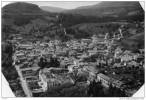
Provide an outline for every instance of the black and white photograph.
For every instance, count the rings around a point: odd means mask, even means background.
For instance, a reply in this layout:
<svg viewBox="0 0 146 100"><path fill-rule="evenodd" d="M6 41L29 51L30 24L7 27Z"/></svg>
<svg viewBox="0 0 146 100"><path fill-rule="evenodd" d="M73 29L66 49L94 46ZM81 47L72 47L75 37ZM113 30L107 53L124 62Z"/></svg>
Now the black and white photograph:
<svg viewBox="0 0 146 100"><path fill-rule="evenodd" d="M1 1L1 12L1 71L15 97L88 97L133 97L145 83L145 13L144 8L140 5L145 3L145 1L72 1L23 1Z"/></svg>

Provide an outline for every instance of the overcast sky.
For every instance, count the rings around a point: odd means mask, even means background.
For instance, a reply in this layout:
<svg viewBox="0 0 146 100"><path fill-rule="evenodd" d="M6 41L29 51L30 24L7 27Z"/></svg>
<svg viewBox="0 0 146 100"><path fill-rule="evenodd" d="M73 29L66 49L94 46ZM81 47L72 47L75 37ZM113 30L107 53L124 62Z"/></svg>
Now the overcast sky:
<svg viewBox="0 0 146 100"><path fill-rule="evenodd" d="M36 4L39 6L47 6L58 7L68 9L73 9L81 6L85 6L97 4L102 1L27 1L27 3L31 3ZM4 3L2 0L2 7L10 3L13 3L11 2L5 1ZM140 1L140 3L144 10L144 2L142 1Z"/></svg>
<svg viewBox="0 0 146 100"><path fill-rule="evenodd" d="M33 2L34 1L30 1L26 3L30 3L37 4L39 6L50 6L63 8L68 9L73 9L77 7L84 6L93 5L99 3L98 1L75 1L77 2L73 1L55 1L57 2L53 1L46 2L44 1L40 1L42 2L37 1ZM13 3L11 2L2 2L2 6L4 6L10 3Z"/></svg>

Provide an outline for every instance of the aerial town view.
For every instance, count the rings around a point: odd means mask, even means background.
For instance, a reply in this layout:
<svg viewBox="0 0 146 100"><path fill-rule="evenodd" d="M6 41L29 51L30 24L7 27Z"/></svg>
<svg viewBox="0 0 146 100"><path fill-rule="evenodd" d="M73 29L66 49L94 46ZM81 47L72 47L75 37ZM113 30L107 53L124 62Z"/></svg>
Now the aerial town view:
<svg viewBox="0 0 146 100"><path fill-rule="evenodd" d="M16 97L132 97L144 84L145 69L144 65L144 52L145 54L144 45L144 11L139 2L135 1L122 1L118 2L114 1L101 1L87 2L83 1L77 2L73 1L47 2L33 2L12 2L8 3L2 7L2 39L1 43L2 51L2 72L8 82L11 89ZM71 5L78 5L81 3L82 5L74 7ZM66 7L70 4L70 9ZM65 6L56 6L60 4Z"/></svg>

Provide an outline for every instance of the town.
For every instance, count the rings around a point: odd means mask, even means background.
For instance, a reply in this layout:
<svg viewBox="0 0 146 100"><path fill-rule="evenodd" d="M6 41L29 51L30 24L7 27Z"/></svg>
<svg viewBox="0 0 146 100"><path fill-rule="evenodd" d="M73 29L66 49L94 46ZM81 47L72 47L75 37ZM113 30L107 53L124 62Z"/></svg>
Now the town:
<svg viewBox="0 0 146 100"><path fill-rule="evenodd" d="M15 44L15 52L13 56L13 63L18 73L22 87L24 91L25 95L30 96L131 96L143 85L144 81L144 49L139 49L139 53L134 53L129 50L125 50L121 47L116 44L116 41L123 38L122 32L120 30L118 34L109 39L107 33L99 38L95 34L90 38L86 39L76 40L76 39L65 42L62 42L58 40L52 40L48 42L44 42L36 41L36 43L29 42L25 43L18 42L19 38L23 38L20 36L16 37L13 41L17 41ZM97 89L93 91L95 85ZM115 89L114 91L111 89Z"/></svg>

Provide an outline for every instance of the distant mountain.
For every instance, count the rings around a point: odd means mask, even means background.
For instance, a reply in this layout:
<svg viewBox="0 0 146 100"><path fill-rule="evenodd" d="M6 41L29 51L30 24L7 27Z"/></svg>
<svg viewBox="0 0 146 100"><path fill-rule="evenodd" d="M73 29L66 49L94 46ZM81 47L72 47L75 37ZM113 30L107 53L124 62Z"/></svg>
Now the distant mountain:
<svg viewBox="0 0 146 100"><path fill-rule="evenodd" d="M103 1L95 5L89 6L78 7L78 8L66 11L63 13L79 14L86 16L95 16L99 17L108 16L115 17L128 16L141 14L141 12L145 13L144 12L142 8L139 3L139 2L134 1L130 2L129 0L129 2L125 1L118 2L118 1L113 2L109 1Z"/></svg>
<svg viewBox="0 0 146 100"><path fill-rule="evenodd" d="M42 9L39 8L39 6L34 4L22 2L18 2L14 3L11 3L7 5L2 8L2 17L3 21L2 19L3 23L1 24L12 24L21 25L29 23L30 21L31 20L39 18L41 18L41 19L45 17L46 16L50 16L54 15L50 13L42 10Z"/></svg>
<svg viewBox="0 0 146 100"><path fill-rule="evenodd" d="M35 34L40 38L46 35L47 39L48 37L52 38L54 37L61 38L64 40L72 38L85 38L97 33L98 35L99 33L103 34L112 30L117 29L115 25L112 26L112 23L111 25L107 24L107 22L111 23L112 22L122 22L126 20L126 22L130 21L131 20L133 22L138 20L143 21L144 19L144 12L139 3L137 2L102 2L98 4L91 6L78 7L78 8L70 10L64 11L60 13L59 10L53 10L49 12L40 8L37 5L28 3L20 2L15 2L17 3L12 3L7 5L2 8L2 27L3 33L8 33L5 35L7 39L8 34L12 33L16 33L15 29L19 26L20 26L24 29L26 33ZM31 26L33 27L32 30L36 30L38 32L38 27L39 28L41 32L38 36L36 32L31 32ZM66 29L67 35L64 35L64 28ZM105 25L97 26L101 23L106 23ZM40 24L41 28L37 25ZM60 27L62 24L62 30ZM92 24L92 23L96 23L97 24ZM30 32L26 32L30 30ZM62 10L61 8L60 11ZM26 25L27 27L24 26Z"/></svg>
<svg viewBox="0 0 146 100"><path fill-rule="evenodd" d="M2 14L41 14L42 12L42 11L37 5L29 3L21 2L17 2L15 3L11 3L7 5L2 8Z"/></svg>
<svg viewBox="0 0 146 100"><path fill-rule="evenodd" d="M134 1L132 2L124 1L118 2L106 1L102 1L97 4L88 6L85 6L79 7L75 9L65 11L60 14L61 15L61 19L63 22L64 26L70 26L82 23L101 23L105 22L122 21L132 22L135 21L144 21L144 11L141 6L139 2Z"/></svg>
<svg viewBox="0 0 146 100"><path fill-rule="evenodd" d="M41 9L45 11L58 13L65 11L67 10L62 8L57 7L45 6L40 6Z"/></svg>

